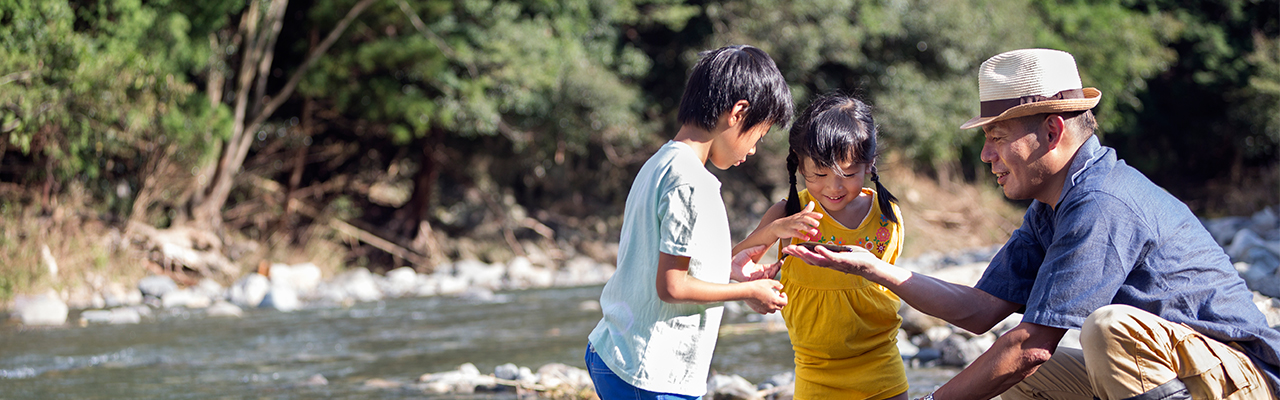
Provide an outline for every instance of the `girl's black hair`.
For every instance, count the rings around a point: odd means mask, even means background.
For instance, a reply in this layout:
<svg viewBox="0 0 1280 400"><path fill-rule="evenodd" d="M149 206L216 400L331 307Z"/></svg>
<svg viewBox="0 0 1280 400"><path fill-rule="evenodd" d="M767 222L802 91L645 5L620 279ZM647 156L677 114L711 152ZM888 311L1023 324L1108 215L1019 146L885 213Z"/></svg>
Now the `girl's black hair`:
<svg viewBox="0 0 1280 400"><path fill-rule="evenodd" d="M682 124L693 124L705 130L713 130L720 116L731 109L738 100L747 100L751 105L746 111L743 129L750 129L763 122L785 127L793 117L793 105L790 89L772 58L764 51L748 45L734 45L700 53L700 59L691 70L678 111L678 122Z"/></svg>
<svg viewBox="0 0 1280 400"><path fill-rule="evenodd" d="M843 174L841 164L851 161L855 163L872 163L870 179L875 183L880 208L885 216L895 223L899 222L891 206L899 201L881 183L874 163L877 153L877 129L871 114L871 107L858 99L840 94L828 94L815 99L797 119L790 129L789 140L790 151L787 157L787 166L790 178L790 192L786 205L787 216L802 211L798 196L796 175L801 163L802 157L811 159L818 167L830 169L838 174Z"/></svg>

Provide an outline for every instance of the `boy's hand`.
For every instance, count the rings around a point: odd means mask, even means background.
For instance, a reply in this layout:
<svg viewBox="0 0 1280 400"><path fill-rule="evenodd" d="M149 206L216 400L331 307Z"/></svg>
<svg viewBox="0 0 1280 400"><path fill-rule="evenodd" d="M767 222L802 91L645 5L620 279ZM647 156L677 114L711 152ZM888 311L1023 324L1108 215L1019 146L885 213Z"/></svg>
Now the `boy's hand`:
<svg viewBox="0 0 1280 400"><path fill-rule="evenodd" d="M782 309L787 303L787 298L785 293L780 292L782 285L780 282L770 279L761 279L742 284L749 285L753 285L753 298L746 299L744 302L753 310L761 314L768 314Z"/></svg>
<svg viewBox="0 0 1280 400"><path fill-rule="evenodd" d="M815 203L811 200L803 210L793 215L777 219L770 224L771 233L780 239L799 238L804 241L809 241L820 235L820 231L817 228L822 217L822 213L814 212Z"/></svg>
<svg viewBox="0 0 1280 400"><path fill-rule="evenodd" d="M755 262L768 249L768 245L759 245L744 250L735 255L731 263L730 278L735 281L740 282L744 282L775 277L781 266L781 262L777 262L769 265L762 265Z"/></svg>

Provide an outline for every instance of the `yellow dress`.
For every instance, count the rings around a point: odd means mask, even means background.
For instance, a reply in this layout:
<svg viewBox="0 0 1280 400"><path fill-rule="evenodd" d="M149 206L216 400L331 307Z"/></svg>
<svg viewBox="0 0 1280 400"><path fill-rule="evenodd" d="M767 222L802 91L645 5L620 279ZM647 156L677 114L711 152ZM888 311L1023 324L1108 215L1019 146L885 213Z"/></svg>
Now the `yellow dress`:
<svg viewBox="0 0 1280 400"><path fill-rule="evenodd" d="M797 257L785 257L781 280L789 303L782 310L795 355L796 373L795 399L884 399L904 393L908 388L904 365L897 347L897 333L902 322L898 312L900 300L893 292L861 277L807 264ZM819 224L821 238L812 241L863 247L890 263L895 263L902 246L903 226L884 218L872 189L864 188L862 192L872 196L872 207L860 226L850 229L836 221L818 204L814 210L824 215ZM806 204L813 199L806 190L799 193L800 204ZM900 210L894 205L892 212L902 221ZM800 239L792 239L792 243L801 243Z"/></svg>

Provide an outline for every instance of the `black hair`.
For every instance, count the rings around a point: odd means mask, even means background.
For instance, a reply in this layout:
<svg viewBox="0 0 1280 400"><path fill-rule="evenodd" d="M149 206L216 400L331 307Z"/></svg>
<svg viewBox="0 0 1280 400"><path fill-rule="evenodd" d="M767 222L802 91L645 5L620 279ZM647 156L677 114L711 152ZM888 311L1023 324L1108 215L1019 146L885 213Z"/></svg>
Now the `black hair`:
<svg viewBox="0 0 1280 400"><path fill-rule="evenodd" d="M787 162L791 186L785 209L788 216L802 211L798 196L796 174L801 164L802 157L809 158L820 168L827 168L839 174L844 173L840 165L847 162L872 164L870 179L875 183L880 208L885 216L895 223L899 222L891 206L899 201L881 184L874 162L877 154L877 129L871 114L871 107L858 99L840 94L830 94L816 98L798 118L789 133L789 151Z"/></svg>
<svg viewBox="0 0 1280 400"><path fill-rule="evenodd" d="M770 123L783 126L790 122L794 112L790 90L772 58L762 50L748 45L734 45L700 53L700 59L693 68L688 79L678 112L678 122L683 125L690 123L709 131L715 128L720 115L730 110L737 101L746 99L751 105L746 111L743 129L750 129L761 123Z"/></svg>

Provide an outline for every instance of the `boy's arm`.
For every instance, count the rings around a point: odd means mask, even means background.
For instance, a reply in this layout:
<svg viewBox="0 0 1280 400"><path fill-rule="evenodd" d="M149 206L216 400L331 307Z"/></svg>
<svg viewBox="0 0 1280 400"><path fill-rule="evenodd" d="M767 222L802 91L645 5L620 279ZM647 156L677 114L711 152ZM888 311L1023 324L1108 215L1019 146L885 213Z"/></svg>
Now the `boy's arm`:
<svg viewBox="0 0 1280 400"><path fill-rule="evenodd" d="M768 247L783 238L800 237L807 239L818 234L817 228L818 222L822 215L813 211L814 205L811 201L800 213L790 216L785 216L786 199L770 207L763 216L757 227L741 242L734 246L732 254L737 254L749 248L762 245ZM753 261L758 261L759 257L753 257Z"/></svg>
<svg viewBox="0 0 1280 400"><path fill-rule="evenodd" d="M780 310L787 302L784 294L778 292L782 287L781 283L770 279L763 279L740 283L720 284L703 281L688 274L689 258L660 252L656 282L656 289L661 300L670 303L693 303L697 304L728 301L755 300L772 310Z"/></svg>

